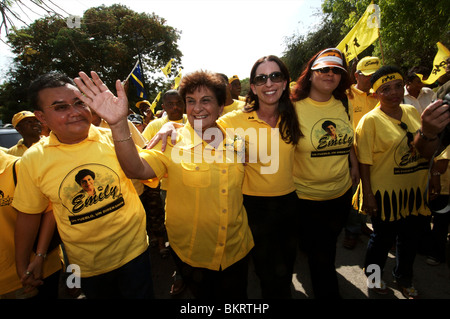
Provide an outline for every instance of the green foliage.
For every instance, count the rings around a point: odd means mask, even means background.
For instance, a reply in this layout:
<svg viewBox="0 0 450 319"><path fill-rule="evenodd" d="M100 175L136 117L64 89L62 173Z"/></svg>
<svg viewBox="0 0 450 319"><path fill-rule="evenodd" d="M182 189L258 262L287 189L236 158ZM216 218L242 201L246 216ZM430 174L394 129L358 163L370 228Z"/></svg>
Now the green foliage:
<svg viewBox="0 0 450 319"><path fill-rule="evenodd" d="M421 65L431 68L437 49L436 43L440 42L450 49L450 16L448 12L448 0L437 0L433 1L419 0L379 0L373 2L380 7L381 17L380 41L376 41L373 45L360 54L359 58L369 55L375 55L383 59L385 65L396 65L405 71L414 66ZM310 31L306 36L292 36L286 43L287 49L283 58L287 64L294 78L300 74L304 63L317 52L328 47L336 47L345 36L362 16L371 0L324 0L322 7L322 14L323 22L317 30Z"/></svg>
<svg viewBox="0 0 450 319"><path fill-rule="evenodd" d="M9 122L13 114L23 109L30 109L26 100L26 90L32 80L42 73L53 71L62 71L73 77L77 77L79 71L89 72L93 70L98 72L110 89L114 91L116 79L125 80L135 64L140 53L145 75L145 83L149 100L157 95L159 91L169 88L170 84L162 74L160 68L164 67L171 58L176 59L172 64L173 71L177 69L182 55L178 48L177 42L180 37L180 32L172 27L167 25L164 19L154 14L137 13L122 5L113 5L108 7L104 6L88 9L84 14L78 27L70 28L66 20L55 15L37 20L28 27L13 31L8 34L8 41L15 56L5 84L0 87L0 103L3 122ZM131 107L138 101L133 84L130 84L128 93ZM163 46L155 47L161 41L165 42Z"/></svg>

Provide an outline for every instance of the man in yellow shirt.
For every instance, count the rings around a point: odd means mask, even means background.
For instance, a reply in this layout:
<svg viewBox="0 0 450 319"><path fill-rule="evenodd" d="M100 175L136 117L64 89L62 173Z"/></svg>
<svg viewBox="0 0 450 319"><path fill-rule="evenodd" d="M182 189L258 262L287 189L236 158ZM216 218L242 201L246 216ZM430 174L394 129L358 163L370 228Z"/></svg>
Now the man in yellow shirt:
<svg viewBox="0 0 450 319"><path fill-rule="evenodd" d="M9 149L7 152L8 154L21 157L25 151L32 145L40 140L42 126L41 128L41 124L32 112L28 111L22 111L13 115L12 124L16 130L21 134L23 138L19 140L17 144Z"/></svg>
<svg viewBox="0 0 450 319"><path fill-rule="evenodd" d="M29 92L31 104L35 109L36 117L51 128L50 136L40 141L22 156L17 186L14 196L13 207L19 211L17 218L16 232L22 236L16 236L16 251L25 256L29 255L41 217L50 200L61 239L64 244L69 262L78 271L81 278L81 289L88 299L101 298L153 298L153 292L144 208L130 179L126 177L115 155L114 146L110 130L94 127L91 123L92 117L89 107L77 97L78 90L72 79L61 73L48 73L38 78L31 84ZM88 169L95 173L95 194L91 196L82 191L76 180L76 175L84 169Z"/></svg>
<svg viewBox="0 0 450 319"><path fill-rule="evenodd" d="M232 93L232 86L229 82L229 81L228 77L224 74L223 73L219 73L220 76L224 79L224 83L226 83L226 89L227 95L225 105L223 110L222 115L224 115L235 110L238 110L243 109L244 105L245 107L245 102L240 100L234 99L233 100Z"/></svg>
<svg viewBox="0 0 450 319"><path fill-rule="evenodd" d="M162 105L163 109L168 115L154 120L147 125L142 134L149 142L153 137L160 129L164 124L170 121L172 122L185 124L187 121L186 113L184 115L185 105L182 99L177 90L168 90L162 97L163 104Z"/></svg>
<svg viewBox="0 0 450 319"><path fill-rule="evenodd" d="M366 113L370 111L378 104L378 100L373 95L370 91L371 87L370 78L380 67L381 63L378 57L366 56L358 62L355 74L356 83L351 86L348 96L350 107L353 111L353 129L355 130L360 120ZM370 234L371 230L366 226L367 216L359 214L356 210L352 210L349 214L345 228L345 236L343 242L343 246L348 249L352 249L356 246L358 237L363 233Z"/></svg>

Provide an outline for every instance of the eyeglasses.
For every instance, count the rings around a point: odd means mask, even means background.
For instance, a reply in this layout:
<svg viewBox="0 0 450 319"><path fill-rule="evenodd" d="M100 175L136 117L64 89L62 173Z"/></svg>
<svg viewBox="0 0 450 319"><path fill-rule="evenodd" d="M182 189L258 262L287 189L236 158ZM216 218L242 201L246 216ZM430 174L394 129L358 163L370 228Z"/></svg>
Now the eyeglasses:
<svg viewBox="0 0 450 319"><path fill-rule="evenodd" d="M266 84L267 80L270 78L271 81L275 83L277 83L281 82L285 79L283 73L279 72L274 72L268 75L264 74L262 74L258 75L254 77L253 83L258 86L260 86Z"/></svg>
<svg viewBox="0 0 450 319"><path fill-rule="evenodd" d="M399 125L402 129L406 131L406 135L408 140L408 146L413 142L414 138L413 134L412 133L408 131L408 127L406 123L402 122Z"/></svg>
<svg viewBox="0 0 450 319"><path fill-rule="evenodd" d="M314 70L312 71L316 71L323 74L326 74L330 72L330 69L333 73L334 74L343 74L345 71L342 69L334 67L325 67L323 68L322 68Z"/></svg>
<svg viewBox="0 0 450 319"><path fill-rule="evenodd" d="M71 104L67 103L58 103L47 106L44 108L52 108L57 112L65 112L69 110L72 105L75 109L84 109L88 107L85 103L80 100L77 101Z"/></svg>

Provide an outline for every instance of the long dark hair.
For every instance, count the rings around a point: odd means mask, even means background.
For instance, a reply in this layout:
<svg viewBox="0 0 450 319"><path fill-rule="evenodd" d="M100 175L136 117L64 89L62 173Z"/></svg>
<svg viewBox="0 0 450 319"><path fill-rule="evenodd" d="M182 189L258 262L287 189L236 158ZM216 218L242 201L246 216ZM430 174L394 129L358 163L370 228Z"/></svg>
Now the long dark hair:
<svg viewBox="0 0 450 319"><path fill-rule="evenodd" d="M294 89L291 94L292 101L297 101L302 100L308 97L311 89L311 79L313 70L311 70L312 66L316 59L324 50L321 50L312 57L306 64L305 68L297 80ZM343 101L347 101L347 97L346 93L351 85L351 81L348 72L342 72L341 79L338 86L332 93L335 99ZM348 69L345 57L341 53L341 57L343 62L343 68ZM348 105L346 102L342 102L346 110L347 114L349 114L348 109Z"/></svg>
<svg viewBox="0 0 450 319"><path fill-rule="evenodd" d="M283 74L286 81L286 86L279 100L278 107L278 112L280 116L280 133L282 138L286 143L296 145L303 135L301 131L296 112L290 97L289 86L290 75L288 70L284 63L277 57L272 55L261 57L256 61L251 70L250 79L250 84L252 84L256 75L256 71L259 65L267 61L276 62ZM246 105L243 112L255 111L259 109L259 99L250 89L246 98Z"/></svg>

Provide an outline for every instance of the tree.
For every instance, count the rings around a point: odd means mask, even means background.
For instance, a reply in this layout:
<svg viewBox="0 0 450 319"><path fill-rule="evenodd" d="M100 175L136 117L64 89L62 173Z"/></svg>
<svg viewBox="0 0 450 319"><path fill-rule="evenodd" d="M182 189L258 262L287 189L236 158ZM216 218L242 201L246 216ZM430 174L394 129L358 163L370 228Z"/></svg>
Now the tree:
<svg viewBox="0 0 450 319"><path fill-rule="evenodd" d="M380 41L375 42L373 54L384 58L384 64L398 66L405 72L411 67L419 65L430 67L437 52L436 42L440 41L446 46L450 45L450 17L448 13L448 0L436 0L432 2L425 0L379 0L373 2L380 7L381 17L380 39L382 47L380 47ZM343 23L340 41L348 32L362 15L371 1L367 0L360 1L354 0L324 0L323 11L332 15L334 21ZM384 54L382 56L381 48Z"/></svg>
<svg viewBox="0 0 450 319"><path fill-rule="evenodd" d="M180 36L180 32L166 24L166 20L154 14L137 13L122 5L113 5L108 7L104 6L88 9L82 17L79 27L68 25L68 21L56 16L52 16L37 20L28 27L13 31L8 34L8 43L12 46L12 51L16 56L10 70L7 83L0 87L0 103L4 120L10 120L14 113L23 109L30 109L25 98L28 85L34 78L43 73L56 70L64 72L72 77L76 77L79 71L96 71L113 91L117 79L124 80L131 71L140 55L142 62L145 76L147 93L149 97L156 96L159 91L170 86L162 75L159 68L164 67L169 60L173 57L172 67L176 68L180 61L182 54L178 49L177 42ZM133 107L138 98L134 92L134 86L130 84L129 93L130 105ZM155 44L163 41L164 45L155 49ZM15 92L5 92L11 89Z"/></svg>
<svg viewBox="0 0 450 319"><path fill-rule="evenodd" d="M379 40L360 54L359 58L368 55L374 55L384 59L384 63L398 66L405 72L411 67L419 65L431 68L437 50L436 43L440 41L448 48L450 48L450 19L448 13L448 0L436 0L432 2L425 0L379 0L373 2L380 7L381 15L381 27L380 31L381 47ZM322 49L337 46L340 42L361 17L372 0L324 0L322 7L322 14L323 22L317 30L310 31L306 36L293 36L288 39L286 44L287 48L283 58L287 64L293 76L298 76L303 64L315 53Z"/></svg>

